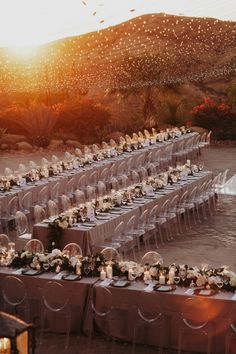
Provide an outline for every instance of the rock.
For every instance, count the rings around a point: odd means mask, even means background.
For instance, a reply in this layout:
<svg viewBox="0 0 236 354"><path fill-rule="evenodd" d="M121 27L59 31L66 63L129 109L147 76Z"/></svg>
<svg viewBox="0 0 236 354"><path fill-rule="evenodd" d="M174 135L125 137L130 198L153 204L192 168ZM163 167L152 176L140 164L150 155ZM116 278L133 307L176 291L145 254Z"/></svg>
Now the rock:
<svg viewBox="0 0 236 354"><path fill-rule="evenodd" d="M16 143L16 146L18 150L31 151L32 151L32 145L24 141L22 142L20 142Z"/></svg>
<svg viewBox="0 0 236 354"><path fill-rule="evenodd" d="M10 134L6 134L2 137L1 141L2 143L9 144L14 144L20 142L24 142L26 139L26 137L22 135Z"/></svg>
<svg viewBox="0 0 236 354"><path fill-rule="evenodd" d="M78 148L82 147L81 146L81 143L80 142L75 140L69 140L71 139L67 140L66 140L65 144L71 147Z"/></svg>
<svg viewBox="0 0 236 354"><path fill-rule="evenodd" d="M64 144L63 140L60 140L52 139L50 143L47 148L49 149L47 150L55 150L59 147L63 145L64 145Z"/></svg>
<svg viewBox="0 0 236 354"><path fill-rule="evenodd" d="M1 144L0 149L3 150L7 150L9 148L7 144Z"/></svg>

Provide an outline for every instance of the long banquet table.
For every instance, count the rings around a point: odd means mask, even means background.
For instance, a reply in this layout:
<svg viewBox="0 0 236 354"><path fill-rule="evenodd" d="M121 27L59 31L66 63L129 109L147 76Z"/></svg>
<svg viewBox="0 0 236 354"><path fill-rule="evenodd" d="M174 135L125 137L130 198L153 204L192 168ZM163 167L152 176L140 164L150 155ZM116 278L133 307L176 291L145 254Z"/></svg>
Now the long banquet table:
<svg viewBox="0 0 236 354"><path fill-rule="evenodd" d="M43 187L48 186L48 199L51 199L50 192L55 184L59 182L60 186L59 191L59 195L65 193L67 183L71 178L75 178L76 182L76 188L86 187L80 185L80 178L84 176L83 182L84 180L88 184L92 173L96 171L98 176L100 176L101 172L104 168L108 168L111 170L116 171L122 161L128 162L129 158L134 158L135 162L141 155L146 162L150 151L164 151L167 146L172 146L172 151L177 151L183 140L187 142L197 136L197 133L188 133L178 138L154 144L143 148L139 150L135 150L131 152L126 152L118 156L94 162L90 165L86 165L77 169L65 171L59 175L41 179L40 181L28 183L24 186L19 187L15 186L9 192L0 192L0 206L2 205L6 206L12 197L18 196L19 202L19 209L21 209L21 203L22 199L27 192L32 192L32 199L33 205L38 203L38 196Z"/></svg>
<svg viewBox="0 0 236 354"><path fill-rule="evenodd" d="M88 334L89 327L91 323L92 315L92 311L89 302L93 291L97 292L98 287L102 284L98 278L83 278L79 281L66 281L56 279L55 273L45 273L36 276L16 275L15 270L8 268L0 267L0 284L6 276L14 275L21 279L24 283L27 290L31 313L31 320L37 319L40 315L40 303L41 297L39 289L43 287L49 280L55 280L65 286L70 295L69 302L72 314L72 319L71 330L77 332L82 329L85 334ZM108 335L115 334L116 337L131 342L135 320L137 315L137 306L139 302L139 297L147 286L142 280L136 280L131 282L129 286L125 288L116 288L112 286L107 286L112 293L112 302L117 315L111 328L103 325L101 329ZM153 291L149 293L151 297L158 297L161 304L161 311L165 319L163 324L164 342L165 347L177 348L178 331L181 324L181 311L183 303L188 298L196 295L187 295L187 289L177 286L174 291L165 293ZM228 320L232 307L236 303L233 298L234 294L230 292L221 291L210 297L204 298L213 324L213 333L212 340L213 348L212 353L216 354L220 354L224 353L225 337L228 330ZM199 336L185 336L184 349L202 353L206 352L205 342L199 340ZM156 330L149 328L149 330L139 334L138 343L158 345L158 338ZM62 321L54 321L54 331L65 331L65 323ZM143 304L148 312L149 302Z"/></svg>
<svg viewBox="0 0 236 354"><path fill-rule="evenodd" d="M212 177L212 173L206 171L200 173L197 175L189 177L188 180L183 182L174 184L165 190L158 193L153 197L147 197L143 204L138 203L138 204L133 203L132 209L124 209L116 214L109 214L109 220L96 220L93 227L85 226L82 224L69 228L63 230L62 236L60 240L60 248L63 248L67 243L74 242L79 244L84 255L91 255L94 247L98 244L103 242L111 237L116 226L122 221L126 222L134 215L141 215L142 211L146 209L150 209L157 204L161 207L167 199L172 199L177 194L182 194L185 190L193 188L200 183L206 182ZM48 241L47 237L49 232L49 228L47 223L42 223L38 224L35 224L33 228L33 237L42 241L46 249L48 246Z"/></svg>

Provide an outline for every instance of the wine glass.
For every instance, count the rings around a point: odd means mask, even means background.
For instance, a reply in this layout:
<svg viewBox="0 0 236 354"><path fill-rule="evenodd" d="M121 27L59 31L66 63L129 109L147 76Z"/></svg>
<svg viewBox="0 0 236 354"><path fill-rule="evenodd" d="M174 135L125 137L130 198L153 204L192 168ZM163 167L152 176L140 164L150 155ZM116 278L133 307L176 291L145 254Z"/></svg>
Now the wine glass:
<svg viewBox="0 0 236 354"><path fill-rule="evenodd" d="M49 262L44 262L43 264L43 268L46 272L50 267L50 266Z"/></svg>
<svg viewBox="0 0 236 354"><path fill-rule="evenodd" d="M220 290L223 286L224 284L222 277L221 279L221 277L217 277L215 281L215 283Z"/></svg>
<svg viewBox="0 0 236 354"><path fill-rule="evenodd" d="M177 286L179 284L180 280L180 276L174 276L174 282Z"/></svg>

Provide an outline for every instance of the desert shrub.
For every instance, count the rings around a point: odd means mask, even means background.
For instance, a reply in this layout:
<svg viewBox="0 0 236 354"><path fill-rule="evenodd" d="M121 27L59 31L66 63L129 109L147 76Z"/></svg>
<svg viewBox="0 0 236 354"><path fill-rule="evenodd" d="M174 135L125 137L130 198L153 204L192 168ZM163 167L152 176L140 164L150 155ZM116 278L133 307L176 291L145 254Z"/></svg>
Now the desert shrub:
<svg viewBox="0 0 236 354"><path fill-rule="evenodd" d="M106 129L109 125L110 115L101 105L96 104L93 100L85 99L72 98L65 102L62 106L56 126L56 129L65 132L63 133L74 134L81 143L85 143L87 144L99 141L106 135Z"/></svg>
<svg viewBox="0 0 236 354"><path fill-rule="evenodd" d="M204 128L208 130L212 130L216 139L221 140L236 140L236 114L232 110L231 106L224 103L216 103L213 99L209 98L205 98L203 103L192 108L192 114L193 118L192 123L196 125Z"/></svg>

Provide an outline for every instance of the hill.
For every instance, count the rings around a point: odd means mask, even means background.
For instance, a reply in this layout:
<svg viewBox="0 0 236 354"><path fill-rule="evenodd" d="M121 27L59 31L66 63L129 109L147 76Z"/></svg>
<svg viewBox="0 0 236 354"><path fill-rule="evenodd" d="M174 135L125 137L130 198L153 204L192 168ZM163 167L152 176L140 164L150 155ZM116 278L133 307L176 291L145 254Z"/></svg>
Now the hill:
<svg viewBox="0 0 236 354"><path fill-rule="evenodd" d="M136 88L147 86L161 86L191 82L203 82L222 78L227 81L236 72L236 23L209 18L194 18L161 14L148 14L100 31L90 33L80 36L65 38L39 47L32 58L22 60L11 55L6 47L0 50L0 91L4 92L15 91L80 91Z"/></svg>

